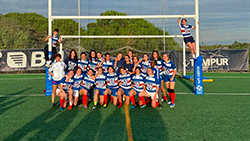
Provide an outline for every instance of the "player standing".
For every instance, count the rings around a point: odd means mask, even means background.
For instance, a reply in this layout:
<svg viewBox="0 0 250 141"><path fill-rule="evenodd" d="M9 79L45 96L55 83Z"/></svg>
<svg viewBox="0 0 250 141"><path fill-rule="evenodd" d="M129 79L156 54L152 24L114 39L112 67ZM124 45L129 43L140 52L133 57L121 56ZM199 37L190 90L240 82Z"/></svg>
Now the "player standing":
<svg viewBox="0 0 250 141"><path fill-rule="evenodd" d="M197 58L195 56L196 50L196 46L195 41L192 36L190 30L191 29L195 29L195 26L192 26L187 24L187 20L186 19L182 19L182 21L180 17L177 21L181 30L185 44L189 47L191 54L193 58Z"/></svg>
<svg viewBox="0 0 250 141"><path fill-rule="evenodd" d="M93 109L96 109L97 108L98 96L100 97L100 101L99 103L101 106L104 105L103 108L106 108L107 106L107 97L109 96L105 95L104 96L104 92L106 89L106 77L103 73L103 71L102 67L99 67L97 70L97 72L95 78L95 84L96 86L94 90L94 104Z"/></svg>
<svg viewBox="0 0 250 141"><path fill-rule="evenodd" d="M110 66L114 66L114 61L112 60L110 60L110 55L111 54L107 53L106 52L105 57L102 61L98 66L99 67L104 66L102 67L104 71L103 73L104 73L105 76L108 72L108 67Z"/></svg>
<svg viewBox="0 0 250 141"><path fill-rule="evenodd" d="M96 74L98 60L96 55L96 51L95 50L91 50L89 54L89 67L88 68L93 70L95 75L95 72Z"/></svg>
<svg viewBox="0 0 250 141"><path fill-rule="evenodd" d="M148 54L144 53L143 55L143 59L140 63L140 61L138 62L141 67L142 71L142 73L141 73L145 78L147 75L147 70L150 66L150 62ZM138 65L137 63L136 67Z"/></svg>
<svg viewBox="0 0 250 141"><path fill-rule="evenodd" d="M55 105L54 100L55 102L55 96L56 90L58 87L60 83L62 78L63 78L65 74L64 70L66 67L65 63L61 61L59 60L61 60L61 56L60 54L56 54L55 56L55 60L57 60L51 64L53 65L50 66L49 72L52 77L52 87L53 87L51 99L52 101L51 107L54 107Z"/></svg>
<svg viewBox="0 0 250 141"><path fill-rule="evenodd" d="M67 74L69 70L73 70L75 72L78 66L78 58L75 50L73 48L70 52L69 57L64 60L66 61L64 61L67 66L65 73L66 71L66 75Z"/></svg>
<svg viewBox="0 0 250 141"><path fill-rule="evenodd" d="M168 104L170 104L170 106L172 109L175 105L175 97L176 97L174 89L175 85L175 79L176 69L175 64L171 61L169 60L169 56L166 54L164 54L163 57L163 67L164 79L166 87L167 88L170 100L169 100Z"/></svg>
<svg viewBox="0 0 250 141"><path fill-rule="evenodd" d="M66 108L66 104L67 98L68 95L72 97L73 94L72 87L74 83L74 79L72 78L74 74L74 71L72 70L71 69L68 73L68 75L62 78L61 82L58 89L56 91L57 96L60 97L60 109L58 110L63 111L64 108ZM72 99L69 99L69 101L72 101Z"/></svg>
<svg viewBox="0 0 250 141"><path fill-rule="evenodd" d="M83 73L87 72L87 68L88 68L89 61L87 57L87 54L84 52L82 52L80 57L82 58L78 60L78 67L82 69L82 73Z"/></svg>

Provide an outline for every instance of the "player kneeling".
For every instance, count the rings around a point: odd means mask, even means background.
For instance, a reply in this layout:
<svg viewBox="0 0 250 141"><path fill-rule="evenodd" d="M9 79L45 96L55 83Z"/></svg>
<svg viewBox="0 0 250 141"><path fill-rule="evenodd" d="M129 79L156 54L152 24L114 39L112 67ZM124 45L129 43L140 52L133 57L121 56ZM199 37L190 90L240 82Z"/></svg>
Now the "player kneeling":
<svg viewBox="0 0 250 141"><path fill-rule="evenodd" d="M89 107L87 107L88 101L87 103L88 99L89 95L90 97L90 90L93 85L95 81L94 71L91 69L89 69L87 73L83 74L84 75L83 78L80 88L81 89L80 91L80 95L83 95L83 99L82 101L83 105L80 105L79 108L83 107L82 106L86 109Z"/></svg>
<svg viewBox="0 0 250 141"><path fill-rule="evenodd" d="M129 105L130 101L129 93L131 90L131 79L130 74L129 74L124 66L123 65L120 69L120 73L122 73L118 76L120 83L120 87L118 91L118 97L120 104L118 107L119 108L123 107L122 106L122 95L125 94L125 101L126 105Z"/></svg>
<svg viewBox="0 0 250 141"><path fill-rule="evenodd" d="M104 92L104 97L105 95L109 95L113 96L113 103L116 107L117 103L117 94L119 86L118 85L118 75L116 74L113 66L109 66L108 69L108 74L106 75L107 87L108 87Z"/></svg>
<svg viewBox="0 0 250 141"><path fill-rule="evenodd" d="M72 108L72 102L73 102L74 106L77 106L79 98L79 95L80 87L83 77L82 73L82 69L80 68L78 68L76 69L76 73L73 77L74 81L73 87L72 85L73 95L74 100L75 101L71 101L70 100L68 109L71 110ZM70 96L69 99L72 99Z"/></svg>
<svg viewBox="0 0 250 141"><path fill-rule="evenodd" d="M144 98L145 97L139 97L139 93L143 91L144 89L144 78L141 74L141 69L140 67L136 67L135 70L135 75L132 76L132 81L133 83L131 91L129 93L130 99L133 105L133 106L130 107L133 109L136 107L135 98L134 96L137 95L138 98L141 99L143 99L138 101L139 103L139 105L146 105Z"/></svg>
<svg viewBox="0 0 250 141"><path fill-rule="evenodd" d="M152 108L156 108L157 107L156 103L158 98L159 84L158 80L159 81L153 73L153 69L152 68L148 68L147 70L147 74L148 74L145 79L145 87L143 92L140 92L139 96L140 100L144 101L143 102L143 105L139 108L143 108L146 107L146 104L145 104L143 96L146 97L151 97L151 106Z"/></svg>
<svg viewBox="0 0 250 141"><path fill-rule="evenodd" d="M60 109L58 110L63 111L64 108L66 108L66 103L68 94L71 98L73 94L72 87L74 83L74 79L72 78L74 74L74 71L72 70L70 70L66 76L62 78L61 82L58 89L56 91L57 96L60 97Z"/></svg>
<svg viewBox="0 0 250 141"><path fill-rule="evenodd" d="M97 73L95 77L95 84L96 86L94 92L95 96L94 94L94 104L93 109L96 109L97 108L98 98L99 95L100 99L99 103L102 107L103 104L105 105L103 107L106 108L107 106L107 95L104 95L104 92L106 88L105 79L106 81L106 77L107 76L103 75L103 71L102 67L100 67L97 69Z"/></svg>

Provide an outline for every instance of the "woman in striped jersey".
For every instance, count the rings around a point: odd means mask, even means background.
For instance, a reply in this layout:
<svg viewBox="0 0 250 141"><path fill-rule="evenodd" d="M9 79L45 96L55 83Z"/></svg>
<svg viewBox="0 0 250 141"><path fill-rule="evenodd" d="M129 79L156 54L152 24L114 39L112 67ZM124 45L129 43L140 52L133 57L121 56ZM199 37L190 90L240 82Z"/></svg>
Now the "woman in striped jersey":
<svg viewBox="0 0 250 141"><path fill-rule="evenodd" d="M94 71L94 75L97 69L97 66L98 60L96 56L96 51L95 50L91 50L89 54L89 64L88 68L93 70Z"/></svg>
<svg viewBox="0 0 250 141"><path fill-rule="evenodd" d="M72 87L74 100L73 102L74 106L77 106L79 97L80 86L83 78L83 76L81 68L77 68L76 73L73 77L74 81L74 83ZM70 105L68 109L71 110L72 108L72 103L70 100L69 105Z"/></svg>
<svg viewBox="0 0 250 141"><path fill-rule="evenodd" d="M107 53L106 52L105 57L102 61L98 66L99 67L101 67L101 65L104 71L103 73L106 75L108 72L108 67L110 66L114 66L114 61L112 60L110 60L110 55L111 54Z"/></svg>
<svg viewBox="0 0 250 141"><path fill-rule="evenodd" d="M98 97L98 95L100 99L99 103L102 107L103 104L103 108L106 108L107 106L107 95L104 95L104 91L106 90L106 82L105 84L106 79L106 75L103 74L103 70L102 67L99 67L97 70L97 72L95 78L95 84L96 86L94 92L95 96L94 94L94 104L93 109L96 109L97 107Z"/></svg>
<svg viewBox="0 0 250 141"><path fill-rule="evenodd" d="M87 54L84 52L82 52L80 57L82 58L78 60L78 67L81 68L82 72L82 73L86 72L88 67L89 61L87 57Z"/></svg>
<svg viewBox="0 0 250 141"><path fill-rule="evenodd" d="M72 96L73 93L72 88L72 87L74 83L74 79L72 78L74 74L74 71L72 70L70 70L66 76L62 78L61 82L58 89L56 91L57 96L60 98L60 109L58 110L63 111L64 108L66 108L66 104L67 98L68 95ZM69 100L72 101L72 100L73 99Z"/></svg>
<svg viewBox="0 0 250 141"><path fill-rule="evenodd" d="M97 61L98 61L97 65L99 65L103 60L104 59L102 53L101 52L97 52L96 57L97 55Z"/></svg>
<svg viewBox="0 0 250 141"><path fill-rule="evenodd" d="M153 69L151 67L147 69L147 74L148 74L145 79L144 91L140 92L139 95L140 100L143 102L141 107L139 108L143 108L147 106L146 105L144 101L144 98L142 97L151 97L151 106L152 108L156 108L157 107L156 102L158 98L159 85L159 81L153 73Z"/></svg>
<svg viewBox="0 0 250 141"><path fill-rule="evenodd" d="M164 79L166 87L167 88L170 99L168 102L169 105L170 103L170 107L173 108L175 105L175 97L176 97L174 89L175 85L175 79L176 69L175 64L171 61L169 60L169 56L166 54L164 54L163 57L163 67Z"/></svg>
<svg viewBox="0 0 250 141"><path fill-rule="evenodd" d="M81 104L79 108L82 108L80 107L83 106L86 110L88 107L87 108L88 101L87 103L88 99L89 95L90 97L90 90L93 85L95 81L94 71L91 69L89 69L87 73L84 74L82 82L80 88L80 95L83 95L83 102L82 100L83 105L82 105Z"/></svg>
<svg viewBox="0 0 250 141"><path fill-rule="evenodd" d="M147 70L150 66L150 62L148 54L144 53L143 55L143 59L140 63L140 61L138 62L141 68L142 72L141 74L145 77L147 76ZM138 65L137 63L136 66Z"/></svg>
<svg viewBox="0 0 250 141"><path fill-rule="evenodd" d="M120 108L122 107L122 95L125 94L125 101L126 105L129 105L130 102L129 93L131 90L131 79L130 74L129 74L124 66L123 65L120 69L120 75L119 73L118 78L120 85L120 87L118 91L118 98L120 102L120 105L117 107Z"/></svg>
<svg viewBox="0 0 250 141"><path fill-rule="evenodd" d="M141 74L141 68L137 66L135 69L135 75L132 76L132 88L130 92L129 93L130 99L133 105L133 106L130 107L133 109L136 107L135 99L134 97L136 94L139 99L138 103L140 105L142 105L143 102L140 99L143 99L145 105L145 101L143 97L139 98L139 94L141 92L144 90L144 82L145 76L144 78Z"/></svg>
<svg viewBox="0 0 250 141"><path fill-rule="evenodd" d="M107 89L104 91L104 95L111 95L111 97L114 97L110 99L112 100L114 105L116 106L117 104L117 93L119 88L118 81L118 76L116 72L115 74L115 70L113 66L109 66L108 69L108 74L106 76L107 85ZM121 100L120 102L122 102Z"/></svg>

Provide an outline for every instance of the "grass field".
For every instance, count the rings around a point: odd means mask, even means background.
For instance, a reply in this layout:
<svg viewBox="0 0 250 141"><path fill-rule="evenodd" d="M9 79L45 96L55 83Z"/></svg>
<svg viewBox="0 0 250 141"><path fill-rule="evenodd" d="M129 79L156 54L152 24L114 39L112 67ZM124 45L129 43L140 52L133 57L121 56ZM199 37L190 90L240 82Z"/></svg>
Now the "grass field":
<svg viewBox="0 0 250 141"><path fill-rule="evenodd" d="M204 76L214 79L214 83L205 83L204 86L205 95L199 96L192 94L193 86L193 82L188 81L180 78L176 78L176 87L177 99L176 107L172 109L165 103L163 103L163 109L154 109L147 107L144 109L130 109L130 106L119 109L111 104L105 109L99 106L96 110L92 110L93 103L90 103L89 109L83 109L79 110L75 107L70 111L66 110L59 112L58 106L50 109L50 97L45 97L43 91L45 84L45 78L44 74L16 75L0 75L0 84L1 88L0 99L0 140L6 140L10 141L17 140L41 140L45 141L52 140L85 140L89 141L94 140L109 141L113 140L118 141L128 140L141 141L150 140L148 141L159 140L165 141L168 140L172 141L181 140L203 141L208 140L250 140L249 128L250 122L249 118L250 116L250 73L205 73Z"/></svg>

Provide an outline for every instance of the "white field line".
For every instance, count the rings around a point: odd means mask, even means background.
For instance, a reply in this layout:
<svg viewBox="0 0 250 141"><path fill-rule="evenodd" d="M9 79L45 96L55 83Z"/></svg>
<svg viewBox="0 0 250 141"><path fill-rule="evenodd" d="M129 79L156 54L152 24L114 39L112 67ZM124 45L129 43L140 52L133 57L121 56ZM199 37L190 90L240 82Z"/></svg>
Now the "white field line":
<svg viewBox="0 0 250 141"><path fill-rule="evenodd" d="M0 82L2 80L39 80L46 79L46 77L35 77L33 78L0 78Z"/></svg>
<svg viewBox="0 0 250 141"><path fill-rule="evenodd" d="M250 93L204 93L204 95L250 95ZM176 92L176 94L185 95L194 95L194 93L190 93L180 92Z"/></svg>
<svg viewBox="0 0 250 141"><path fill-rule="evenodd" d="M238 78L243 79L250 79L250 77L242 76L203 76L205 77L212 78L216 78L229 79L234 79L232 78L240 79Z"/></svg>

